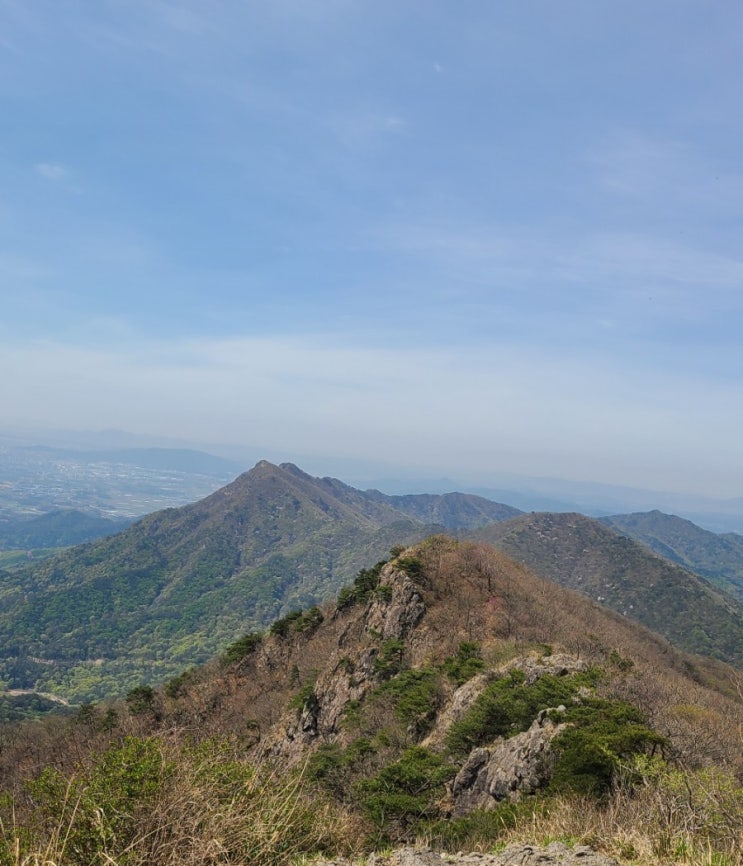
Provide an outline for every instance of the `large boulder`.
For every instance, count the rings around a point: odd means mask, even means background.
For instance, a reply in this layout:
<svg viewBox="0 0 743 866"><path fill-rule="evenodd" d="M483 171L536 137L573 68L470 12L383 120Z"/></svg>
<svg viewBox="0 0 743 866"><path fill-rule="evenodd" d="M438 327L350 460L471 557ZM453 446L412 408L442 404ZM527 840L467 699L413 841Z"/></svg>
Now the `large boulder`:
<svg viewBox="0 0 743 866"><path fill-rule="evenodd" d="M474 749L456 776L452 785L453 811L454 817L461 817L476 809L494 808L499 801L507 800L516 801L524 794L531 794L547 784L551 778L554 767L554 757L551 747L552 740L565 728L565 724L555 722L546 711L541 711L528 730L510 738L497 741L491 747Z"/></svg>

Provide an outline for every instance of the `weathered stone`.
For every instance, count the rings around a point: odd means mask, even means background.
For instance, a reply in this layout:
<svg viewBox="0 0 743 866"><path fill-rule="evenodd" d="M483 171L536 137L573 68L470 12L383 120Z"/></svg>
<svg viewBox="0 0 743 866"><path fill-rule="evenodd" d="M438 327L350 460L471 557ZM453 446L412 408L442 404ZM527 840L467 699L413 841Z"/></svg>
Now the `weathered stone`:
<svg viewBox="0 0 743 866"><path fill-rule="evenodd" d="M555 842L545 847L529 845L521 845L511 846L498 854L481 860L476 860L465 858L458 861L461 865L479 863L483 866L618 866L617 860L597 853L587 846L578 846L570 848L562 843Z"/></svg>
<svg viewBox="0 0 743 866"><path fill-rule="evenodd" d="M482 808L486 809L493 808L502 800L517 800L524 794L531 794L548 783L552 775L554 760L551 749L551 741L566 727L549 718L546 711L542 711L527 731L496 742L490 749L480 748L473 750L455 778L451 788L454 805L454 817L461 817L476 809Z"/></svg>
<svg viewBox="0 0 743 866"><path fill-rule="evenodd" d="M425 612L425 604L415 584L404 574L389 566L384 569L380 578L379 587L390 587L390 598L378 597L371 602L366 612L365 623L366 630L380 634L384 640L395 639L405 639L419 623Z"/></svg>
<svg viewBox="0 0 743 866"><path fill-rule="evenodd" d="M425 848L400 848L388 854L372 854L365 862L370 866L513 866L620 866L615 859L598 853L586 846L576 846L571 848L558 841L543 847L528 844L510 846L497 854L440 854ZM360 860L355 864L344 859L329 861L321 861L316 866L360 866Z"/></svg>
<svg viewBox="0 0 743 866"><path fill-rule="evenodd" d="M361 701L377 681L374 670L374 663L379 651L377 644L345 653L339 644L328 665L315 682L312 695L299 712L287 716L280 734L268 738L262 743L261 756L284 759L291 763L301 760L306 747L315 742L333 742L338 734L342 717L350 701ZM379 634L383 640L393 639L402 640L410 634L425 613L425 604L414 583L403 573L388 565L382 573L380 585L390 586L387 596L381 594L369 603L364 620L365 631Z"/></svg>
<svg viewBox="0 0 743 866"><path fill-rule="evenodd" d="M446 735L451 725L461 720L490 682L498 676L492 672L478 674L466 682L455 691L447 705L439 714L434 730L424 742L424 746L435 749L442 747L445 741Z"/></svg>
<svg viewBox="0 0 743 866"><path fill-rule="evenodd" d="M527 684L531 684L544 675L565 676L586 671L588 666L584 660L566 654L558 653L553 655L540 657L530 656L520 658L506 666L505 670L521 670L525 675Z"/></svg>
<svg viewBox="0 0 743 866"><path fill-rule="evenodd" d="M448 729L455 723L461 720L487 686L494 680L507 675L510 670L521 670L525 675L525 682L530 685L544 675L565 676L587 670L587 665L583 660L561 653L540 657L533 655L516 659L497 670L480 673L465 683L455 691L447 705L439 714L435 727L423 744L428 748L439 749L443 747Z"/></svg>

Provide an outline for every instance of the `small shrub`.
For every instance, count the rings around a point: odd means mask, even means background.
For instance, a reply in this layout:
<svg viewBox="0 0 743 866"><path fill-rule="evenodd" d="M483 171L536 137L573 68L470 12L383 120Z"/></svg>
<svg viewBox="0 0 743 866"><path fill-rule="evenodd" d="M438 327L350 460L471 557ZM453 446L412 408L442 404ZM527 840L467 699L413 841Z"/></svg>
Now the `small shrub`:
<svg viewBox="0 0 743 866"><path fill-rule="evenodd" d="M456 768L437 755L419 746L408 748L399 760L386 766L373 778L361 781L357 786L364 811L377 827L388 834L395 827L405 832L410 830L422 819L435 817L437 813L436 802L444 793L444 785L456 774Z"/></svg>
<svg viewBox="0 0 743 866"><path fill-rule="evenodd" d="M317 782L337 798L343 801L348 788L348 776L344 761L344 752L337 743L330 744L326 743L320 745L308 760L306 772L308 780Z"/></svg>
<svg viewBox="0 0 743 866"><path fill-rule="evenodd" d="M527 686L523 671L512 669L508 675L489 684L462 719L452 725L447 734L446 743L452 754L467 754L471 749L485 744L498 737L508 737L528 729L540 710L547 709L570 703L580 687L595 681L595 675L590 673L563 677L545 675Z"/></svg>
<svg viewBox="0 0 743 866"><path fill-rule="evenodd" d="M141 685L136 687L128 692L125 699L130 711L134 715L140 715L145 713L154 711L155 705L155 693L152 687L145 685Z"/></svg>
<svg viewBox="0 0 743 866"><path fill-rule="evenodd" d="M557 759L550 788L559 791L568 790L581 795L602 797L608 793L621 764L626 764L634 756L664 748L666 739L648 727L641 712L630 703L589 698L568 708L563 718L572 724L552 741Z"/></svg>
<svg viewBox="0 0 743 866"><path fill-rule="evenodd" d="M184 696L187 692L188 688L196 679L199 669L194 667L187 670L167 682L163 689L165 695L171 699L175 699Z"/></svg>
<svg viewBox="0 0 743 866"><path fill-rule="evenodd" d="M233 664L240 661L255 651L262 639L262 634L257 632L250 632L245 635L230 645L224 652L221 657L221 661L226 665Z"/></svg>
<svg viewBox="0 0 743 866"><path fill-rule="evenodd" d="M66 857L65 861L76 864L113 862L111 852L124 852L137 839L143 819L155 810L158 797L170 768L163 758L159 743L155 740L130 737L108 749L86 778L78 776L67 778L55 769L49 768L26 786L36 808L29 841L53 837L61 828L64 832L63 842L57 841Z"/></svg>
<svg viewBox="0 0 743 866"><path fill-rule="evenodd" d="M472 850L492 847L494 843L508 832L521 824L527 825L535 812L547 812L547 807L544 801L525 800L517 803L501 802L491 809L476 809L464 817L455 819L449 818L421 823L419 833L425 837L433 847L448 850Z"/></svg>
<svg viewBox="0 0 743 866"><path fill-rule="evenodd" d="M319 707L319 703L317 697L314 692L314 679L307 683L290 699L289 707L296 710L300 715L306 707L315 708Z"/></svg>
<svg viewBox="0 0 743 866"><path fill-rule="evenodd" d="M381 572L387 561L382 559L371 568L360 570L352 585L342 588L338 595L336 605L339 610L343 610L358 604L366 603L378 588Z"/></svg>
<svg viewBox="0 0 743 866"><path fill-rule="evenodd" d="M374 597L383 602L391 602L393 594L393 587L389 584L383 584L378 586L377 586L373 592Z"/></svg>
<svg viewBox="0 0 743 866"><path fill-rule="evenodd" d="M424 571L424 563L419 557L413 556L397 557L396 563L399 569L405 573L409 577L413 580L415 580L421 577Z"/></svg>
<svg viewBox="0 0 743 866"><path fill-rule="evenodd" d="M372 700L377 696L389 696L392 701L395 715L400 722L405 725L414 739L419 740L429 732L434 721L441 699L441 687L440 676L436 671L428 669L405 670L380 686L372 696Z"/></svg>
<svg viewBox="0 0 743 866"><path fill-rule="evenodd" d="M364 763L365 760L377 753L377 747L367 737L360 737L349 744L343 756L343 763L350 768L355 768Z"/></svg>
<svg viewBox="0 0 743 866"><path fill-rule="evenodd" d="M82 703L76 711L74 719L76 723L88 727L93 727L97 726L98 720L98 707L93 703Z"/></svg>
<svg viewBox="0 0 743 866"><path fill-rule="evenodd" d="M612 650L608 657L608 660L611 665L620 671L627 672L633 668L634 664L633 660L620 655L617 650Z"/></svg>
<svg viewBox="0 0 743 866"><path fill-rule="evenodd" d="M383 643L376 658L374 659L373 668L374 673L382 680L391 678L400 672L403 667L404 641L392 638Z"/></svg>
<svg viewBox="0 0 743 866"><path fill-rule="evenodd" d="M273 622L269 629L269 634L281 637L286 637L289 633L291 628L302 616L303 612L300 610L294 610L287 614L283 617Z"/></svg>
<svg viewBox="0 0 743 866"><path fill-rule="evenodd" d="M481 656L479 642L462 642L459 647L456 655L445 660L443 664L443 670L459 687L485 668L485 664Z"/></svg>
<svg viewBox="0 0 743 866"><path fill-rule="evenodd" d="M313 607L302 613L300 617L294 622L293 627L296 632L303 633L312 633L320 626L324 619L322 612L317 606Z"/></svg>

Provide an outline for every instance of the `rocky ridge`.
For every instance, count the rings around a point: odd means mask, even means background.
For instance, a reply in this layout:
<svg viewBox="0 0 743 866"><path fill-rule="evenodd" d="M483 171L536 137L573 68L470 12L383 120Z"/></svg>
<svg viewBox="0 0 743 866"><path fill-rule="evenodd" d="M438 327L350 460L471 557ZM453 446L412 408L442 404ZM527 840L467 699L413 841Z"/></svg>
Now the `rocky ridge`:
<svg viewBox="0 0 743 866"><path fill-rule="evenodd" d="M135 689L122 707L92 708L70 721L69 775L78 772L82 744L99 741L89 760L94 772L116 737L118 751L136 746L162 767L164 755L176 757L188 787L167 778L138 814L147 817L163 793L182 801L181 794L215 764L217 791L205 787L204 795L220 814L218 830L203 822L204 808L183 804L205 830L205 845L232 833L234 817L243 832L252 831L264 806L293 812L301 833L297 856L350 856L389 844L394 850L370 855L363 866L442 866L446 863L493 866L616 866L603 850L625 859L640 851L663 852L686 839L687 811L672 839L658 822L641 827L637 848L622 841L637 828L637 802L653 779L648 773L635 787L627 773L616 786L619 771L629 765L641 773L648 757L673 774L688 756L699 769L726 773L721 782L740 778L740 702L704 684L735 672L679 653L662 640L579 596L540 579L493 548L436 535L410 549L393 548L390 561L363 569L333 604L292 612L261 633L249 632L205 668L187 670L159 690ZM22 743L0 749L0 774L8 790L29 777L36 754ZM714 837L697 837L729 855L740 825L719 826L716 800L709 809ZM222 817L247 778L261 784L225 825ZM519 844L488 854L443 854L436 851L489 851L506 841ZM673 776L648 804L666 803ZM590 843L598 849L545 842L556 838ZM328 859L324 866L362 866L355 860ZM293 843L288 836L270 843L285 853ZM264 812L269 835L278 824L271 810ZM424 839L431 849L393 847ZM622 817L606 834L604 816ZM255 862L291 863L267 855ZM56 759L61 752L52 741L47 753ZM229 862L249 862L242 852ZM25 798L29 822L36 819ZM157 855L140 862L164 862Z"/></svg>
<svg viewBox="0 0 743 866"><path fill-rule="evenodd" d="M282 720L262 742L260 749L264 759L280 759L293 764L323 744L344 741L343 717L349 704L363 702L384 679L385 648L397 648L410 639L426 614L426 606L419 587L400 567L391 562L381 570L375 593L358 621L349 623L341 631L335 649L298 708L287 712ZM551 777L553 766L551 743L567 726L554 721L545 709L538 713L528 730L508 738L499 737L486 747L473 749L459 770L449 790L452 816L461 818L476 809L491 809L504 800L515 801L544 787ZM516 671L523 674L525 685L532 685L544 675L563 677L586 669L585 661L560 652L554 656L525 655L512 660L465 683L446 697L436 716L431 734L421 744L437 752L443 752L446 736L452 725L464 716L489 684ZM550 709L564 713L564 705ZM361 642L354 626L361 627Z"/></svg>
<svg viewBox="0 0 743 866"><path fill-rule="evenodd" d="M495 683L521 683L526 691L545 677L551 684L564 679L568 683L588 670L588 659L568 652L524 647L517 656L490 666L458 685L442 674L441 663L467 634L458 623L440 618L451 615L449 601L441 596L451 592L471 634L496 634L501 627L499 595L509 584L499 585L496 574L483 573L484 602L474 598L464 607L459 588L425 574L410 574L408 563L418 557L420 548L410 548L379 569L378 580L362 602L330 609L311 636L300 631L293 645L287 637L266 636L241 666L240 677L260 681L268 675L294 695L281 713L260 724L261 733L253 751L257 758L297 766L323 748L341 756L361 738L365 749L397 759L405 748L417 747L455 765L437 807L453 819L530 796L549 785L556 763L552 742L570 726L569 707L594 698L594 691L583 686L568 687L569 698L538 706L533 715L518 722L518 726L479 742L455 757L448 741L451 733ZM398 752L372 745L377 729L367 719L358 728L348 722L350 708L361 714L371 712L395 726L395 709L384 696L407 673L415 690L417 674L437 679L437 690L415 717L409 717L391 738L400 745ZM384 764L373 756L367 771L372 774ZM435 544L457 550L457 542L439 539ZM277 692L272 705L281 704ZM256 691L256 701L267 699ZM444 558L438 551L432 561Z"/></svg>

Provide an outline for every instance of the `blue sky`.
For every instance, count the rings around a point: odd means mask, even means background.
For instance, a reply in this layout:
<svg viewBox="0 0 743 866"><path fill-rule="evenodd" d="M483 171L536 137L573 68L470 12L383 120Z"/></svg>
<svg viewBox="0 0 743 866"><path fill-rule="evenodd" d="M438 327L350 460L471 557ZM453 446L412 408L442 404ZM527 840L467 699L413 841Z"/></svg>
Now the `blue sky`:
<svg viewBox="0 0 743 866"><path fill-rule="evenodd" d="M0 0L0 398L6 427L115 428L200 442L241 444L273 460L308 455L328 474L349 461L486 483L489 473L506 471L729 496L743 495L741 326L743 322L742 5L734 2L562 0L472 0L468 2L357 0L140 0Z"/></svg>

